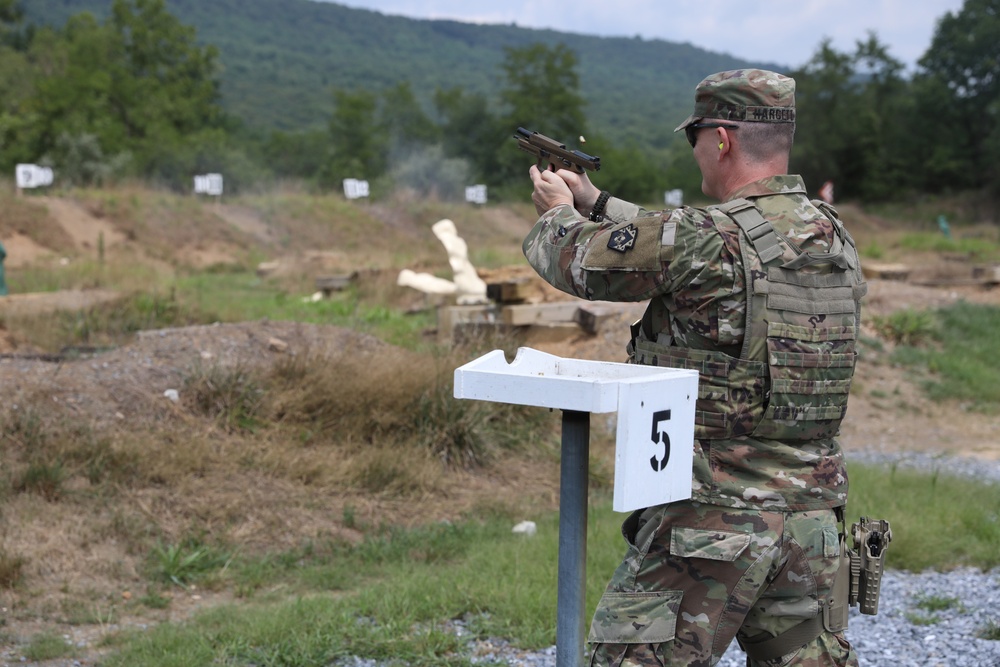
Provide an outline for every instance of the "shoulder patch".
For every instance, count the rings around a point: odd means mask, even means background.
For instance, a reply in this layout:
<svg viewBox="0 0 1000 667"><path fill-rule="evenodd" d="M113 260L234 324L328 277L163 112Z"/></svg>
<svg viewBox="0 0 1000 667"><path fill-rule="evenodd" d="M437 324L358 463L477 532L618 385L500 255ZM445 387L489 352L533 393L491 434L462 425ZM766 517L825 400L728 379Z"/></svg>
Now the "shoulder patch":
<svg viewBox="0 0 1000 667"><path fill-rule="evenodd" d="M582 262L582 269L589 270L655 271L662 269L662 217L644 216L600 231L589 243Z"/></svg>
<svg viewBox="0 0 1000 667"><path fill-rule="evenodd" d="M623 253L627 252L635 247L638 231L635 225L630 223L625 227L614 231L611 235L608 242L607 247L612 250Z"/></svg>

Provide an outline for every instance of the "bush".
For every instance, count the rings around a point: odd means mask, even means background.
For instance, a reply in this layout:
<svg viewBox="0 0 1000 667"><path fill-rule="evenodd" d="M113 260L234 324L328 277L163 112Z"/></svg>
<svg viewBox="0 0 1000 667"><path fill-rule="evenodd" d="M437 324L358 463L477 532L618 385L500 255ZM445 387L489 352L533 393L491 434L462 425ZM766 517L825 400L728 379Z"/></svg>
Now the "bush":
<svg viewBox="0 0 1000 667"><path fill-rule="evenodd" d="M62 493L63 483L67 477L67 472L61 463L32 462L14 486L15 491L22 493L35 493L51 502L58 500Z"/></svg>
<svg viewBox="0 0 1000 667"><path fill-rule="evenodd" d="M12 589L19 585L23 579L25 566L27 561L23 557L11 554L5 549L0 549L0 587L7 589Z"/></svg>
<svg viewBox="0 0 1000 667"><path fill-rule="evenodd" d="M232 367L217 365L207 367L197 364L184 380L184 396L187 403L195 412L216 419L219 425L228 432L251 431L259 424L259 417L264 398L264 391L253 372L240 365Z"/></svg>
<svg viewBox="0 0 1000 667"><path fill-rule="evenodd" d="M936 319L934 314L930 311L905 308L894 312L887 316L873 316L873 324L880 335L896 344L913 346L922 344L934 336L936 331Z"/></svg>

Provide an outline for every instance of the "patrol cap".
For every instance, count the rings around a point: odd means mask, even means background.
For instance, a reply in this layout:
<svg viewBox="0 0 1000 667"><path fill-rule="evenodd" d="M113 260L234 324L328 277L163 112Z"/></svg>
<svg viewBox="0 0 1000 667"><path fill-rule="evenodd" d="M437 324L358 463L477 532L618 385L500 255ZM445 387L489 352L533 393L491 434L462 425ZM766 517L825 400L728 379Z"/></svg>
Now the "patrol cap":
<svg viewBox="0 0 1000 667"><path fill-rule="evenodd" d="M780 123L795 123L795 82L793 78L773 72L759 69L742 69L721 72L708 76L696 86L694 113L674 130L679 131L700 120L708 118L737 121Z"/></svg>

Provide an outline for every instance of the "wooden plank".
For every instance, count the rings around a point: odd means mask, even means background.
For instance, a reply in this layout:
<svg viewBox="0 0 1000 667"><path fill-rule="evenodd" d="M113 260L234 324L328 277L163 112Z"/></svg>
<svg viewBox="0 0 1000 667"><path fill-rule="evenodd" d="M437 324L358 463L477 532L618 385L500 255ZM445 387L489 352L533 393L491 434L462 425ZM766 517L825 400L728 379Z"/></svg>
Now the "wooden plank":
<svg viewBox="0 0 1000 667"><path fill-rule="evenodd" d="M540 324L574 323L575 312L580 308L580 303L567 301L536 304L524 304L504 305L501 309L501 321L505 324L516 326L528 326Z"/></svg>
<svg viewBox="0 0 1000 667"><path fill-rule="evenodd" d="M603 306L589 303L587 304L581 304L574 315L574 320L580 327L583 330L589 334L596 334L601 327L603 323L610 319L616 318L623 310L619 307Z"/></svg>
<svg viewBox="0 0 1000 667"><path fill-rule="evenodd" d="M621 327L623 322L628 325L642 317L647 305L647 302L586 302L581 304L574 318L580 328L593 336L609 324L617 328Z"/></svg>
<svg viewBox="0 0 1000 667"><path fill-rule="evenodd" d="M945 278L933 279L934 278L910 281L913 285L942 288L947 287L956 287L977 286L985 288L993 287L1000 284L1000 281L993 279L959 278Z"/></svg>
<svg viewBox="0 0 1000 667"><path fill-rule="evenodd" d="M540 323L522 330L524 344L529 347L560 343L581 335L580 327L574 323Z"/></svg>
<svg viewBox="0 0 1000 667"><path fill-rule="evenodd" d="M984 265L979 265L972 268L972 277L981 280L986 284L993 285L1000 283L1000 266Z"/></svg>
<svg viewBox="0 0 1000 667"><path fill-rule="evenodd" d="M438 318L438 324L437 335L439 342L448 342L454 340L456 328L469 325L486 325L495 326L497 322L497 316L496 307L492 305L468 305L458 306L442 306L437 310Z"/></svg>
<svg viewBox="0 0 1000 667"><path fill-rule="evenodd" d="M908 279L910 272L910 267L902 264L884 264L869 262L863 264L863 271L866 277L887 280L895 280L904 281Z"/></svg>
<svg viewBox="0 0 1000 667"><path fill-rule="evenodd" d="M352 272L348 274L316 277L315 282L316 289L321 291L326 295L334 291L340 291L347 288L357 277L357 272Z"/></svg>
<svg viewBox="0 0 1000 667"><path fill-rule="evenodd" d="M527 279L517 279L515 280L487 284L487 297L492 301L503 304L514 303L522 303L533 294L531 281Z"/></svg>

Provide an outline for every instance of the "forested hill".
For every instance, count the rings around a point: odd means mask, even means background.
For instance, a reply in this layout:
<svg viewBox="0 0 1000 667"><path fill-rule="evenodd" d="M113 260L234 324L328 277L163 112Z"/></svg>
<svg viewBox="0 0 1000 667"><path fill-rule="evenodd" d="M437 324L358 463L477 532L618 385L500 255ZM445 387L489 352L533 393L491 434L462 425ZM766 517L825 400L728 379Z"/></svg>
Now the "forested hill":
<svg viewBox="0 0 1000 667"><path fill-rule="evenodd" d="M407 79L430 113L429 98L437 88L459 87L493 97L498 90L505 47L524 47L533 43L564 44L575 51L579 59L580 91L588 105L585 110L591 127L612 138L659 135L662 141L673 130L672 119L682 119L689 111L693 87L706 73L750 65L781 66L753 63L683 44L637 38L603 38L507 25L476 25L450 21L415 20L311 0L166 0L166 8L184 24L196 27L199 42L218 47L224 107L252 128L294 130L324 126L333 107L331 89L384 89ZM112 0L32 0L22 3L29 23L62 26L72 14L88 10L103 20L110 8Z"/></svg>

